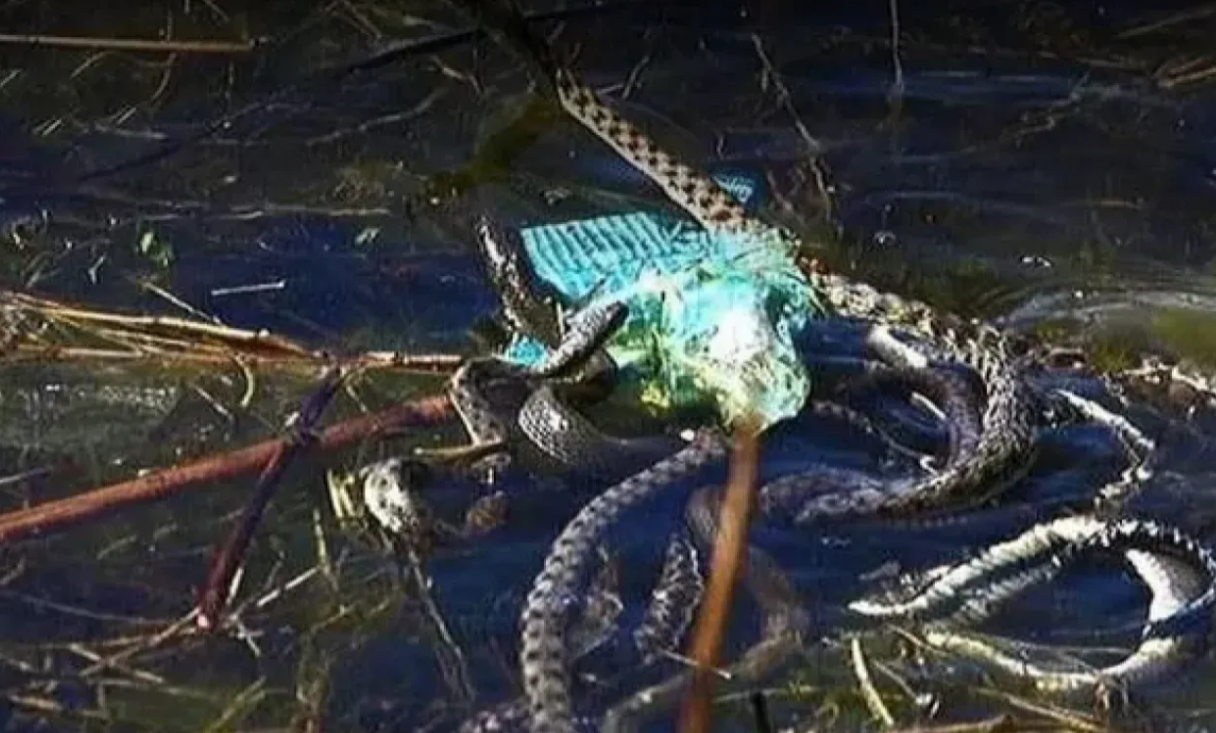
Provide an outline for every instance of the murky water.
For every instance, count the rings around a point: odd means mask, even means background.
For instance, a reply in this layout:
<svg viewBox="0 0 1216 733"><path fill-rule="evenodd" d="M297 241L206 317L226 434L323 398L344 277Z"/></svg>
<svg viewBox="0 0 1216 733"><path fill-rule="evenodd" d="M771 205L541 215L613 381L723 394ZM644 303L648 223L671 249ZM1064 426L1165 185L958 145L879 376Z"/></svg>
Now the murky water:
<svg viewBox="0 0 1216 733"><path fill-rule="evenodd" d="M527 112L527 78L514 60L466 36L389 54L389 39L430 39L463 27L453 13L423 3L397 8L353 4L248 11L252 31L275 39L252 56L148 55L18 47L0 62L0 230L3 286L103 309L190 316L176 300L235 327L269 330L324 350L470 351L467 330L495 307L470 248L470 216L482 210L511 225L566 220L597 212L666 206L653 188L576 125ZM1216 94L1201 77L1209 17L1137 32L1166 13L1083 4L926 5L904 9L897 76L884 2L828 14L773 2L710 10L626 7L569 15L556 42L579 51L577 65L587 79L689 160L763 175L768 214L821 237L825 259L901 291L1028 330L1052 321L1086 334L1118 334L1211 361L1212 339ZM441 436L426 434L308 460L291 471L242 575L232 622L217 635L164 631L191 611L212 552L237 514L254 478L204 487L67 532L6 547L0 589L0 680L11 730L452 730L470 708L442 672L430 621L386 556L334 516L324 476ZM308 370L56 356L0 366L0 493L8 510L274 435L308 387ZM1083 507L1123 466L1119 444L1097 427L1049 431L1030 475L996 505L937 521L894 526L862 521L801 534L769 527L756 535L792 576L813 615L813 648L769 689L780 722L872 728L848 666L842 632L858 627L844 606L886 576L959 560L1044 518ZM436 602L465 656L479 707L517 694L516 642L519 606L554 534L597 487L516 470L505 481L513 500L508 525L485 540L436 554L429 565ZM1118 567L1094 564L1022 599L987 628L1033 642L1086 646L1134 644L1146 599ZM1213 541L1212 416L1180 417L1137 403L1127 412L1160 446L1156 475L1130 508ZM891 676L878 679L905 725L922 715L892 679L936 696L943 721L1009 708L966 691L975 670L918 669L873 639L868 649ZM626 622L634 622L681 509L675 500L647 507L606 548L617 565ZM816 462L875 469L873 446L831 426L807 421L778 431L767 447L766 474ZM1136 703L1155 725L1212 725L1203 694L1214 672L1206 661ZM370 372L336 400L331 420L439 388L437 380ZM602 705L637 687L610 651L587 661L588 699ZM179 33L231 33L232 20L200 7L177 11ZM473 487L445 480L430 495L440 513L455 520ZM754 608L740 606L734 651L754 632ZM724 707L724 729L752 730L744 706ZM136 13L119 35L138 34L164 21ZM50 33L44 22L6 9L14 26Z"/></svg>

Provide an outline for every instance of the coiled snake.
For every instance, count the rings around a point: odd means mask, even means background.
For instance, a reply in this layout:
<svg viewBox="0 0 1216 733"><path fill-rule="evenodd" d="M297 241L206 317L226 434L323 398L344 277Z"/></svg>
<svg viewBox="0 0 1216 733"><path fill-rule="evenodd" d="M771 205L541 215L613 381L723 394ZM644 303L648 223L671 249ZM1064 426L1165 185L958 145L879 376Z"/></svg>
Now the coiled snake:
<svg viewBox="0 0 1216 733"><path fill-rule="evenodd" d="M1216 565L1204 548L1174 530L1149 523L1097 514L1045 523L938 577L910 601L855 603L857 613L894 618L936 612L949 603L962 604L929 632L934 644L966 651L1035 680L1044 690L1090 688L1102 682L1130 683L1165 671L1190 644L1188 632L1170 620L1211 611ZM477 378L527 377L538 382L517 418L525 436L557 461L603 476L632 461L649 466L600 493L571 520L557 537L524 605L520 662L528 711L480 719L484 730L525 717L536 733L567 733L575 729L565 599L576 595L593 550L625 513L724 456L724 438L713 428L703 428L687 443L667 436L638 442L603 435L580 416L548 379L594 362L605 368L598 346L611 336L611 313L596 312L565 320L552 314L519 253L489 247L503 238L487 225L479 237L511 327L531 331L553 348L548 361L528 374L504 374L492 362L473 360L452 379L453 397L474 441L507 443L507 430L478 394ZM952 439L948 457L929 474L885 483L852 476L830 491L836 475L820 468L774 480L761 488L763 508L786 512L801 522L848 516L900 516L925 510L962 507L991 498L1031 464L1044 401L1084 402L1063 395L1037 396L1025 382L1009 336L991 324L940 313L927 304L890 294L840 275L807 270L807 280L835 317L868 322L867 348L894 381L911 382L947 409ZM1016 662L1008 654L951 630L953 625L982 619L998 603L1053 575L1065 556L1096 547L1122 551L1154 593L1147 640L1123 663L1096 673L1065 673ZM669 198L707 230L748 238L798 258L802 245L793 233L755 219L710 177L680 162L607 105L528 33L520 18L490 3L472 3L470 7L494 33L537 65L566 112L658 184ZM775 598L773 587L789 588L779 569L754 548L749 579L761 601ZM690 522L703 542L712 531L713 491L696 493ZM805 619L794 604L778 604L787 621L766 624L766 633L799 636ZM976 376L984 389L976 398L948 370L960 367ZM1135 487L1142 475L1134 475L1102 495L1118 496ZM990 579L1016 562L1029 564L1001 584ZM606 721L613 727L630 714L616 709ZM1138 455L1133 462L1141 469L1148 457ZM965 585L975 593L962 601Z"/></svg>

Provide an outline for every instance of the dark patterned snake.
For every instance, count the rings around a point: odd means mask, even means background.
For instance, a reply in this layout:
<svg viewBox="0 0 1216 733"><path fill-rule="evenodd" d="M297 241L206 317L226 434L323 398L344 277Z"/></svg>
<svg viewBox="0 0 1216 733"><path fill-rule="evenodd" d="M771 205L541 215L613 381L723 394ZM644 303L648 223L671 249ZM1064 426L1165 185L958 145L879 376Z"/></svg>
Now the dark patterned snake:
<svg viewBox="0 0 1216 733"><path fill-rule="evenodd" d="M1113 521L1090 516L1073 516L1040 524L1014 539L989 547L975 558L948 569L910 597L898 600L866 600L854 602L850 608L863 615L888 619L915 619L921 622L923 639L934 647L976 658L1007 673L1028 679L1039 691L1057 694L1090 693L1101 687L1119 690L1156 681L1175 671L1187 655L1198 651L1202 637L1184 629L1185 619L1211 613L1211 590L1216 579L1216 557L1177 530L1147 521L1128 519ZM1080 666L1045 666L1007 648L1025 652L1025 646L986 640L959 628L977 624L994 614L1004 602L1033 585L1050 581L1085 551L1119 551L1151 594L1147 623L1139 646L1118 663L1097 669ZM994 576L1015 567L1009 578L997 581Z"/></svg>
<svg viewBox="0 0 1216 733"><path fill-rule="evenodd" d="M615 437L604 432L575 408L579 396L565 394L583 387L577 381L561 383L550 381L536 385L513 420L529 444L570 472L595 478L617 480L635 472L678 450L682 443L671 436ZM971 387L958 376L942 369L891 367L871 360L862 364L865 373L841 381L832 400L812 399L805 409L812 414L837 418L883 441L889 448L907 453L902 445L882 434L867 417L841 403L838 399L877 389L882 392L907 391L926 396L942 414L942 421L950 428L952 463L975 452L982 427ZM477 239L490 282L501 303L501 314L511 332L533 338L551 347L561 342L558 314L561 299L546 288L535 274L518 234L483 219L477 227ZM478 394L483 385L462 380L456 395L462 416L474 436L504 435L511 415L499 414ZM599 375L612 370L609 357L599 353ZM494 434L487 431L485 425L497 426Z"/></svg>
<svg viewBox="0 0 1216 733"><path fill-rule="evenodd" d="M1178 532L1152 523L1094 515L1047 522L937 577L909 601L855 603L857 613L893 617L935 613L952 604L956 607L928 630L937 645L966 651L1036 681L1046 690L1073 690L1106 681L1121 683L1154 676L1175 665L1178 653L1191 642L1180 619L1211 610L1216 571L1210 554ZM778 506L807 521L846 516L900 516L923 510L966 507L994 496L1030 466L1041 416L1040 403L1023 380L1009 337L991 324L938 312L925 303L886 293L841 275L807 271L808 281L835 316L869 322L866 343L872 356L893 369L899 378L932 374L939 368L962 367L977 376L984 390L979 408L954 385L923 379L947 412L964 416L951 425L951 448L941 466L925 475L887 483L851 478L836 486L822 467L776 480L762 487L762 505ZM1122 551L1155 595L1145 642L1126 662L1093 673L1063 672L1014 661L1012 656L953 629L986 616L999 603L1054 574L1067 559L1095 547ZM565 600L578 593L594 549L627 511L684 480L725 454L722 436L705 428L677 452L600 493L569 522L556 539L525 603L520 661L528 715L500 717L494 725L525 718L534 733L570 733L576 729L571 688L570 618ZM461 1L491 34L538 66L565 111L655 182L670 199L707 230L736 235L799 257L803 246L793 233L754 218L709 176L677 160L603 102L568 69L557 62L505 3ZM765 628L759 648L800 635L806 620L778 567L753 547L746 582L765 612ZM712 532L713 491L696 493L689 518L700 539ZM581 350L561 342L534 376L559 375ZM1144 476L1142 457L1102 496L1115 498L1133 490ZM577 445L603 438L571 419L547 435L570 435ZM615 730L638 709L628 703L609 712L604 727ZM1016 564L1025 565L1003 583L991 579ZM533 308L529 300L503 302L517 313ZM580 459L558 443L558 457L569 463ZM601 450L631 452L631 445L609 444ZM507 279L528 287L526 274L511 275ZM552 405L556 392L534 390ZM758 664L755 657L745 656L738 664ZM649 690L643 699L653 702L659 691ZM1136 448L1136 441L1121 432L1124 443ZM535 431L528 437L544 439L547 431Z"/></svg>
<svg viewBox="0 0 1216 733"><path fill-rule="evenodd" d="M477 228L477 239L488 278L501 304L501 314L511 333L534 339L552 350L546 360L578 362L560 354L573 353L589 362L587 371L570 380L547 380L533 388L514 418L520 431L533 447L565 468L593 477L617 480L636 472L679 450L684 442L668 436L619 437L609 435L598 428L575 408L579 396L566 393L574 391L586 392L585 383L613 372L612 360L605 353L583 354L563 348L563 343L572 340L565 336L559 313L564 304L537 277L518 234L482 218ZM465 394L461 399L478 407L480 420L493 419L499 426L512 418L508 416L492 416L493 410L484 399ZM584 323L577 310L572 320L574 329L599 328L608 331L613 324L593 321ZM574 339L576 346L587 341Z"/></svg>
<svg viewBox="0 0 1216 733"><path fill-rule="evenodd" d="M890 492L859 492L847 507L851 515L893 514L963 502L977 502L987 498L1027 466L1033 449L1036 411L1012 359L1004 332L988 324L940 313L926 304L881 291L841 275L809 272L810 284L836 316L873 322L866 342L877 357L897 367L924 368L931 359L961 364L977 373L986 391L979 440L970 456L922 480L909 482ZM521 16L505 4L494 2L459 2L490 33L539 69L565 111L658 185L668 197L707 230L738 235L798 257L803 245L794 233L755 218L711 177L681 162L609 106L557 59L527 28ZM812 505L818 476L813 472L803 480L790 476L783 485L787 491L803 489ZM915 348L899 339L889 329L897 327L922 340Z"/></svg>
<svg viewBox="0 0 1216 733"><path fill-rule="evenodd" d="M502 305L501 310L510 332L532 338L549 346L555 345L560 338L561 326L558 311L559 299L536 274L528 258L523 244L516 232L497 225L489 218L483 217L477 221L475 237L480 256L492 286Z"/></svg>
<svg viewBox="0 0 1216 733"><path fill-rule="evenodd" d="M555 541L525 603L522 619L521 665L533 731L573 731L569 652L565 641L568 621L565 606L558 599L570 597L579 593L580 581L591 549L626 511L670 487L673 483L692 476L708 464L725 456L725 441L716 431L702 430L686 447L674 455L606 490L590 502L569 522Z"/></svg>
<svg viewBox="0 0 1216 733"><path fill-rule="evenodd" d="M1105 517L1100 513L1067 517L1038 524L1017 537L991 546L971 559L933 574L927 584L904 578L901 583L921 586L898 600L864 599L851 604L852 610L866 616L887 619L914 619L925 623L923 637L931 646L979 659L1000 670L1030 680L1038 690L1057 695L1122 690L1162 679L1198 650L1204 635L1195 629L1205 627L1216 603L1216 559L1208 549L1176 529L1147 520ZM1050 581L1085 552L1119 552L1152 595L1140 645L1120 662L1103 668L1043 666L1026 658L1025 646L986 640L959 628L977 624L993 615L1004 603L1033 586ZM1061 390L1056 395L1076 411L1109 427L1124 444L1131 460L1128 469L1098 492L1100 497L1121 498L1146 479L1154 445L1124 419L1075 394Z"/></svg>
<svg viewBox="0 0 1216 733"><path fill-rule="evenodd" d="M694 612L704 589L698 550L682 530L676 533L668 544L663 563L650 599L641 619L630 635L639 660L626 674L631 676L678 650L685 633L691 624ZM460 728L460 733L500 733L504 731L522 731L527 729L530 715L527 698L519 698L481 711L465 721ZM582 655L577 644L571 643L571 659L576 665ZM587 721L587 728L596 728L592 721Z"/></svg>
<svg viewBox="0 0 1216 733"><path fill-rule="evenodd" d="M466 452L489 452L487 456L476 459L472 468L490 483L510 461L510 426L504 423L500 411L486 395L496 384L504 382L512 384L563 377L586 366L600 350L603 343L619 326L626 314L625 306L611 303L603 306L579 311L567 320L562 340L537 364L525 365L503 359L497 356L485 356L466 359L449 380L448 392L453 405L471 440L471 446L462 450ZM420 451L419 455L440 454L444 451Z"/></svg>
<svg viewBox="0 0 1216 733"><path fill-rule="evenodd" d="M760 639L743 652L738 659L721 671L727 691L741 689L759 682L788 660L800 649L802 638L809 626L809 617L792 585L776 563L762 550L750 545L742 585L756 603L762 616ZM640 691L609 709L602 718L601 730L605 733L625 733L638 729L645 720L675 708L692 682L692 671L685 669L661 683ZM695 491L688 505L687 520L699 542L709 548L716 539L721 489L710 485Z"/></svg>
<svg viewBox="0 0 1216 733"><path fill-rule="evenodd" d="M449 381L448 392L471 441L471 449L499 447L471 467L489 481L511 461L510 447L513 430L518 430L532 447L564 466L598 478L621 479L677 451L685 441L661 435L619 439L599 431L570 404L586 397L602 397L614 372L614 364L601 347L625 318L626 306L616 304L576 310L561 318L561 305L535 275L517 235L482 218L477 227L476 238L487 275L502 304L501 313L511 333L532 338L548 348L540 363L524 365L494 356L467 359ZM500 381L527 382L532 385L521 407L504 410L487 395Z"/></svg>

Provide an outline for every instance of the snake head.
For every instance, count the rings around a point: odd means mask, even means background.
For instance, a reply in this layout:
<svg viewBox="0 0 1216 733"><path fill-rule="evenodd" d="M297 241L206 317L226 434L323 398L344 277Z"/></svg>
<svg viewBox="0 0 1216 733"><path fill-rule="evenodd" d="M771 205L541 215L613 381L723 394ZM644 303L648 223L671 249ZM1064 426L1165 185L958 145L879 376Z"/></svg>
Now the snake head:
<svg viewBox="0 0 1216 733"><path fill-rule="evenodd" d="M584 344L584 350L591 351L600 347L620 330L629 315L629 309L625 304L615 300L610 300L592 304L571 313L565 320L566 339Z"/></svg>

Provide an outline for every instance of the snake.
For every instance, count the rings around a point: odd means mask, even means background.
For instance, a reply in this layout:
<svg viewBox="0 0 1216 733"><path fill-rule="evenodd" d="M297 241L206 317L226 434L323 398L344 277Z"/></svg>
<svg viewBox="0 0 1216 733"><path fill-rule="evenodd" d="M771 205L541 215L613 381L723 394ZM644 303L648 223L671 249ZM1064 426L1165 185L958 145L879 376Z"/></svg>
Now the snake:
<svg viewBox="0 0 1216 733"><path fill-rule="evenodd" d="M478 246L479 257L494 291L501 303L501 313L512 333L530 337L551 346L560 338L561 328L557 308L561 298L536 275L518 233L512 229L500 226L487 216L480 216L475 226L475 241Z"/></svg>
<svg viewBox="0 0 1216 733"><path fill-rule="evenodd" d="M809 616L787 576L766 552L749 543L741 584L759 607L761 618L760 638L740 654L739 658L721 670L726 689L718 689L719 695L757 683L791 658L800 649L802 637L809 627ZM629 733L639 729L644 721L677 706L693 681L693 671L685 669L663 681L637 692L608 709L601 719L600 730L604 733ZM686 518L696 540L708 548L717 538L719 509L722 499L722 488L711 485L702 487L694 492L687 505Z"/></svg>
<svg viewBox="0 0 1216 733"><path fill-rule="evenodd" d="M1038 524L1017 537L989 547L973 559L947 569L911 596L896 600L863 599L852 603L850 609L865 616L894 620L931 620L922 631L924 639L932 647L980 659L1000 670L1029 680L1038 691L1063 696L1090 693L1104 687L1124 689L1164 679L1199 648L1200 636L1185 627L1185 619L1211 612L1211 590L1216 582L1216 560L1208 550L1174 528L1139 519L1109 520L1090 515L1080 515ZM964 629L990 617L1009 599L1035 585L1051 580L1085 551L1119 551L1152 595L1147 619L1139 646L1119 662L1097 669L1045 665L1027 658L1018 645L989 641ZM1015 567L1009 578L997 582L993 576Z"/></svg>
<svg viewBox="0 0 1216 733"><path fill-rule="evenodd" d="M726 455L726 443L722 435L712 428L702 428L688 445L675 454L605 490L584 506L555 539L526 599L521 619L522 626L520 660L525 694L528 699L531 729L540 733L573 730L573 702L571 696L570 652L566 642L568 620L565 605L555 600L576 595L592 549L627 511L665 491L678 481L688 478Z"/></svg>
<svg viewBox="0 0 1216 733"><path fill-rule="evenodd" d="M952 462L941 471L898 492L855 492L847 508L868 515L889 509L906 509L956 498L1029 451L1033 434L1023 384L1006 353L1000 331L980 325L967 329L961 319L945 321L929 306L878 292L871 287L836 276L816 275L812 285L823 291L836 314L904 326L935 341L939 355L976 370L986 388L986 403L971 460ZM522 40L526 52L545 69L563 109L664 189L665 194L708 230L754 237L776 237L779 245L798 245L793 234L756 220L710 177L677 160L603 102L569 70L553 61L518 23L519 14L507 13L482 25ZM556 540L524 608L521 666L531 709L531 727L539 733L572 729L569 671L561 606L552 602L555 596L572 591L585 559L578 555L589 547L595 530L599 532L619 514L618 493L634 494L634 480L650 487L655 469L668 464L663 462L609 489L585 507ZM899 367L924 368L928 358L904 345L878 326L867 340L879 357ZM480 17L493 12L493 3L473 3L472 10ZM819 477L791 484L791 488L810 489ZM608 513L598 516L592 512L603 502ZM823 502L822 497L811 496L806 503ZM679 461L684 451L667 461Z"/></svg>
<svg viewBox="0 0 1216 733"><path fill-rule="evenodd" d="M984 661L991 667L1028 680L1040 692L1065 697L1141 686L1165 678L1197 651L1203 635L1196 630L1205 626L1216 604L1216 555L1179 529L1148 520L1107 516L1110 498L1123 498L1148 478L1155 447L1131 422L1068 390L1055 390L1054 397L1070 409L1111 429L1124 445L1130 459L1128 468L1098 491L1099 500L1092 512L1041 522L1012 539L989 546L969 560L931 574L927 584L905 577L896 582L919 589L899 599L862 599L849 604L852 611L871 618L926 621L922 637L930 646ZM1152 596L1140 644L1120 662L1097 669L1044 665L1026 658L1026 646L989 640L965 630L992 616L1003 604L1033 586L1050 581L1081 556L1092 551L1119 552Z"/></svg>
<svg viewBox="0 0 1216 733"><path fill-rule="evenodd" d="M582 369L596 355L604 341L620 326L627 314L626 306L616 303L607 303L580 311L567 319L562 339L539 363L526 365L504 359L496 355L480 356L465 359L449 379L448 394L456 412L470 438L471 444L459 452L487 455L475 459L470 469L488 483L493 483L499 474L510 462L511 429L487 393L502 382L511 385L565 377ZM436 451L418 450L419 455L443 453L442 449Z"/></svg>
<svg viewBox="0 0 1216 733"><path fill-rule="evenodd" d="M844 515L899 515L948 506L970 505L992 497L1028 468L1036 448L1038 405L1020 373L1011 337L992 323L941 312L920 301L885 292L844 275L807 268L809 285L821 296L833 316L867 322L867 348L879 360L897 369L917 371L934 365L962 367L977 376L983 387L983 406L976 423L968 423L952 436L951 460L927 476L844 492L821 491L822 469L786 477L766 486L767 494L782 493L807 517L838 517ZM556 539L524 605L520 659L531 729L539 733L567 733L574 730L565 609L556 599L575 593L592 547L625 512L723 454L722 437L703 429L692 442L675 454L605 490L581 510ZM753 217L708 175L678 160L604 102L528 32L519 15L506 4L463 2L491 33L539 67L564 111L656 183L670 199L708 231L757 239L795 254L803 251L803 244L793 232ZM1109 544L1123 541L1133 533L1126 523L1094 534ZM1166 578L1178 575L1158 567L1144 570L1145 577ZM1175 617L1185 604L1166 603L1164 616ZM1159 540L1169 533L1151 531L1147 535ZM1002 586L988 585L998 597Z"/></svg>
<svg viewBox="0 0 1216 733"><path fill-rule="evenodd" d="M489 281L500 302L500 313L512 335L530 337L547 347L539 363L525 365L492 356L469 359L456 371L449 383L449 395L474 445L509 444L513 427L540 453L564 466L594 477L620 479L680 450L685 441L664 435L618 438L598 429L574 407L575 403L603 397L610 388L615 369L611 359L600 347L625 318L627 307L614 303L574 310L562 317L562 304L535 274L517 232L480 216L475 231L480 257ZM533 383L521 407L503 410L486 396L498 378L524 379ZM510 459L505 450L475 465L475 469L500 469Z"/></svg>
<svg viewBox="0 0 1216 733"><path fill-rule="evenodd" d="M463 382L459 406L472 434L476 429L486 441L505 438L505 425L513 420L530 445L571 472L598 478L622 478L678 450L682 443L672 436L619 437L605 432L580 412L576 405L580 383L550 381L535 387L513 417L495 408L474 393L480 386ZM499 300L501 316L512 334L530 337L548 346L559 344L561 298L536 275L518 232L481 217L476 227L476 238L488 279ZM836 389L837 399L876 388L883 392L914 391L926 396L944 413L943 420L951 429L950 455L969 455L977 446L980 429L971 389L960 377L945 370L890 367L871 360L862 363L863 374L843 380ZM908 452L900 444L881 433L867 417L834 400L811 400L806 412L837 418L879 439L898 452ZM597 377L611 372L610 358L600 352ZM488 435L482 425L496 425L497 431Z"/></svg>
<svg viewBox="0 0 1216 733"><path fill-rule="evenodd" d="M960 365L976 373L984 386L985 400L979 438L967 461L958 461L928 477L885 492L858 492L850 503L850 513L869 515L905 513L964 501L978 504L1028 467L1035 448L1035 406L1012 358L1008 335L992 324L940 312L923 302L888 293L837 273L824 273L808 267L809 283L834 316L873 323L865 343L879 359L899 367L923 368L933 360ZM797 255L806 248L794 232L755 217L709 175L681 161L601 99L528 28L521 15L508 3L461 0L455 3L471 14L485 31L539 72L542 82L549 87L564 111L657 185L672 202L708 231L752 239ZM803 480L788 478L783 490L800 489L808 494L807 502L813 505L818 477L813 471ZM899 329L921 340L915 347L899 339L891 329Z"/></svg>
<svg viewBox="0 0 1216 733"><path fill-rule="evenodd" d="M593 478L604 479L624 478L678 451L684 442L676 436L659 435L636 437L624 437L608 434L579 411L570 400L559 395L560 385L542 384L533 391L517 414L517 424L530 443L565 469Z"/></svg>
<svg viewBox="0 0 1216 733"><path fill-rule="evenodd" d="M667 546L660 571L641 619L630 634L633 649L638 655L637 663L626 674L632 676L677 650L685 633L691 625L694 611L704 590L704 580L700 567L700 553L686 530L674 533ZM497 733L527 730L530 717L528 701L521 696L479 711L464 721L459 728L459 733ZM576 664L585 653L576 643L577 628L571 628L571 661ZM592 729L597 727L595 721L587 718L576 718L577 727Z"/></svg>

